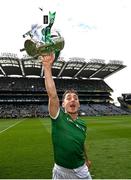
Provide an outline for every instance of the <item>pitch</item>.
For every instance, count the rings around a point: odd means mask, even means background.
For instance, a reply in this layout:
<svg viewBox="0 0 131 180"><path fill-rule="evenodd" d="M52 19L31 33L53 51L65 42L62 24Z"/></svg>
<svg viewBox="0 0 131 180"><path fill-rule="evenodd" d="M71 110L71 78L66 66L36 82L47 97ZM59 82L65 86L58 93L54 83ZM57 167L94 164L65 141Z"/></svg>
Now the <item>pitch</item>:
<svg viewBox="0 0 131 180"><path fill-rule="evenodd" d="M53 155L51 139L51 123L49 118L29 118L27 119L1 119L0 122L0 179L46 179L51 178L53 163ZM94 179L131 179L131 139L131 116L105 116L103 117L81 117L84 119L88 126L87 136L88 152L89 159L92 161L91 173Z"/></svg>

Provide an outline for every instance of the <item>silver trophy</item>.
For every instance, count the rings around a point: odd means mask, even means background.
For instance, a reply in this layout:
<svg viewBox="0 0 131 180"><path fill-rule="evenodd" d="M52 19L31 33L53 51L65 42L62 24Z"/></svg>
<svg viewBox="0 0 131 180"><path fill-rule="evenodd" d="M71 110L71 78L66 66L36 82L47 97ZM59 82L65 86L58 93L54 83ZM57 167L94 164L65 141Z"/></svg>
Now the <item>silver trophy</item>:
<svg viewBox="0 0 131 180"><path fill-rule="evenodd" d="M57 59L60 53L60 52L64 47L64 39L57 30L55 33L52 33L51 29L53 25L55 20L55 16L56 12L53 13L49 12L49 22L48 26L44 27L41 25L35 24L31 26L31 30L27 32L23 35L23 38L30 37L24 43L24 48L19 51L23 51L25 50L29 56L31 56L37 58L42 55L47 54L53 52L55 53L55 59ZM48 22L48 16L44 16L44 24L47 24Z"/></svg>

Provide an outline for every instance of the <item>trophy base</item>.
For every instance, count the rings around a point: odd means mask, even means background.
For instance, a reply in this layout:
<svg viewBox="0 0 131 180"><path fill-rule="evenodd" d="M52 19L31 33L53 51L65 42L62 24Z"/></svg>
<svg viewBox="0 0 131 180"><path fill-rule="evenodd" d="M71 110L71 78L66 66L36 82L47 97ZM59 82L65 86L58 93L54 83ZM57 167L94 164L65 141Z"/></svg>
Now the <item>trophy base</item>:
<svg viewBox="0 0 131 180"><path fill-rule="evenodd" d="M53 42L51 43L45 43L47 44L33 42L32 40L26 40L24 44L24 50L26 50L27 54L30 56L38 58L36 57L53 52L55 52L53 53L61 51L64 47L64 39L61 37L53 39Z"/></svg>

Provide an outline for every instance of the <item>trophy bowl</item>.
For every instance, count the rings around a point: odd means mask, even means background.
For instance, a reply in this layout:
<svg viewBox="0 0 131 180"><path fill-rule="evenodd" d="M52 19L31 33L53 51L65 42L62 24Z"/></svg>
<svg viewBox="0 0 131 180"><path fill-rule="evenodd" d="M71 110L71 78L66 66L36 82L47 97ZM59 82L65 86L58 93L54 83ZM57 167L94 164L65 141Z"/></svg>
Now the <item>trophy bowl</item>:
<svg viewBox="0 0 131 180"><path fill-rule="evenodd" d="M27 39L24 44L24 49L27 53L28 55L33 57L37 57L41 55L47 54L52 52L56 53L54 52L58 52L61 51L64 47L64 38L62 37L59 37L51 39L54 41L52 42L46 43L44 44L40 42L37 42L37 43L30 39Z"/></svg>

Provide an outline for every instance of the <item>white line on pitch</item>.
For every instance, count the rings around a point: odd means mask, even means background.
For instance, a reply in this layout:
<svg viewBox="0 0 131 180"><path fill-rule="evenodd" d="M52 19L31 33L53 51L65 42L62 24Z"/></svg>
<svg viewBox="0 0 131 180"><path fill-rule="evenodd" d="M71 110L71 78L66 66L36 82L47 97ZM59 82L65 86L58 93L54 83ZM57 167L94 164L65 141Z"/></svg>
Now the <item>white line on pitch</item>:
<svg viewBox="0 0 131 180"><path fill-rule="evenodd" d="M21 121L19 121L6 128L1 131L0 130L0 134L9 129L13 127L23 121L22 119Z"/></svg>

